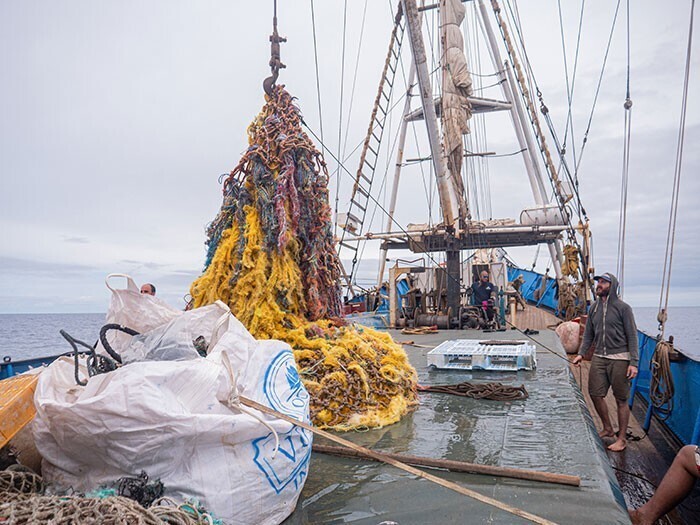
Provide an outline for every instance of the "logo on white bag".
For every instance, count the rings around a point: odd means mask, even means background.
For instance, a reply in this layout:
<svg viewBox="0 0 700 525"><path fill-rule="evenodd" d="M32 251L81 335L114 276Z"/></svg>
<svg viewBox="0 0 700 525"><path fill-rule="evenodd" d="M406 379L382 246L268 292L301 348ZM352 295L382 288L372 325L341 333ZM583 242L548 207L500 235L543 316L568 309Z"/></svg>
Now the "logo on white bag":
<svg viewBox="0 0 700 525"><path fill-rule="evenodd" d="M275 439L272 433L252 441L255 452L254 460L258 467L265 475L272 488L279 494L284 488L291 484L295 490L300 489L308 473L308 465L311 453L311 441L306 430L295 426L288 434L279 434L279 447L275 455Z"/></svg>
<svg viewBox="0 0 700 525"><path fill-rule="evenodd" d="M275 357L265 373L263 391L271 407L284 414L308 422L308 413L309 395L303 385L297 370L292 352L287 349L282 351Z"/></svg>
<svg viewBox="0 0 700 525"><path fill-rule="evenodd" d="M287 434L279 434L279 447L275 455L275 439L272 433L252 441L255 452L254 461L267 478L272 488L278 493L291 484L296 491L302 486L308 472L308 467L311 451L311 433L294 425ZM301 381L292 352L286 348L274 357L265 374L263 385L263 392L270 406L279 412L305 422L309 422L309 395Z"/></svg>

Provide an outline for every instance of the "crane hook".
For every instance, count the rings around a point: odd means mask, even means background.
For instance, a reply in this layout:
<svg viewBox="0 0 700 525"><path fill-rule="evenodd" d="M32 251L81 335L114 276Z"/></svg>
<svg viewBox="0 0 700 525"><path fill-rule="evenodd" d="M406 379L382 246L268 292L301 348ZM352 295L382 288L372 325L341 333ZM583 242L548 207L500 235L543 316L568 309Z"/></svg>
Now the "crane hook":
<svg viewBox="0 0 700 525"><path fill-rule="evenodd" d="M287 39L279 36L277 29L277 1L274 0L273 31L269 38L271 45L271 57L269 63L272 75L263 81L263 87L266 94L271 97L273 94L273 88L278 77L280 69L286 68L286 65L281 62L280 56L280 43L288 41Z"/></svg>

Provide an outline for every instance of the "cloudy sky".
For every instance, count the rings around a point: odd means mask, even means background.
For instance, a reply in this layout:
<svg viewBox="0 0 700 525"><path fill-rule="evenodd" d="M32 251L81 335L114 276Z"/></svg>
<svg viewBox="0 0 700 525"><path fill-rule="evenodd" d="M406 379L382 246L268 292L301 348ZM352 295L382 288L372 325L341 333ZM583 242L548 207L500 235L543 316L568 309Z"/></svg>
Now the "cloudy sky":
<svg viewBox="0 0 700 525"><path fill-rule="evenodd" d="M178 307L191 282L202 270L206 226L221 205L219 175L231 171L246 147L245 129L263 103L261 83L268 72L272 1L199 0L189 1L0 0L0 312L105 312L109 296L103 282L109 272L129 273L139 282L156 282L160 296ZM633 106L626 261L626 300L637 306L658 304L675 159L690 6L690 1L659 2L631 1L631 91ZM280 79L296 97L308 123L335 154L340 150L350 172L357 170L356 156L349 153L363 139L387 48L394 2L382 0L279 0L279 32L288 38L281 51L286 68ZM600 271L616 269L626 76L626 18L622 1L608 63L579 174L581 192L594 232L595 264ZM700 178L698 98L698 44L694 45L686 129L686 142L672 278L671 305L699 305L697 276ZM556 0L520 0L517 5L530 61L560 136L564 133L567 109L562 40ZM616 4L609 0L586 1L573 100L574 140L569 136L569 152L581 148ZM520 210L533 204L523 166L518 157L499 157L488 160L488 177L481 180L490 190L491 217L518 217ZM406 167L397 214L401 222L424 222L432 191L423 191L431 176L427 165ZM506 115L494 115L485 122L487 149L503 155L518 150ZM573 65L581 2L569 1L561 14L570 77ZM332 179L331 196L339 184L339 211L346 207L349 178L328 155ZM419 157L421 127L411 128L406 157ZM321 103L317 94L311 10L313 4L316 23ZM502 99L489 76L479 77L484 95ZM516 262L530 267L535 251L512 250ZM472 55L481 55L481 75L493 74L483 49L473 44ZM395 112L387 134L393 140L400 115ZM389 156L377 177L381 186L385 170L392 181ZM536 267L542 272L548 263L543 249ZM435 20L428 15L424 32L435 32ZM478 35L470 2L468 22ZM386 220L377 213L374 231ZM376 257L376 247L367 247L366 255ZM342 61L345 23L345 57Z"/></svg>

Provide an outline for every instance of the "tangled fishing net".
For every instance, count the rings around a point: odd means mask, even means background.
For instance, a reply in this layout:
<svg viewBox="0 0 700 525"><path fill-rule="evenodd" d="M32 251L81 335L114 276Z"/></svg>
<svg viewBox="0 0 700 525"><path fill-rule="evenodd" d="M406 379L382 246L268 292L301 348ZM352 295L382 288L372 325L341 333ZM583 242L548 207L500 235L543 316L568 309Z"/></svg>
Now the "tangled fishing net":
<svg viewBox="0 0 700 525"><path fill-rule="evenodd" d="M261 111L248 128L249 147L236 167L224 181L222 207L207 229L207 253L204 272L191 286L194 308L222 300L257 339L281 339L292 346L301 378L311 396L311 418L316 427L344 430L361 427L377 427L397 422L416 402L416 374L401 346L394 343L390 336L370 329L348 326L340 319L340 263L335 251L328 200L328 173L323 159L301 127L301 114L289 92L277 85Z"/></svg>
<svg viewBox="0 0 700 525"><path fill-rule="evenodd" d="M119 495L115 490L103 490L99 496L67 495L58 495L46 494L42 478L30 470L8 469L0 472L0 522L12 524L38 523L69 524L75 523L152 525L216 525L221 523L195 504L187 502L179 504L168 498L159 498L147 509L133 499Z"/></svg>

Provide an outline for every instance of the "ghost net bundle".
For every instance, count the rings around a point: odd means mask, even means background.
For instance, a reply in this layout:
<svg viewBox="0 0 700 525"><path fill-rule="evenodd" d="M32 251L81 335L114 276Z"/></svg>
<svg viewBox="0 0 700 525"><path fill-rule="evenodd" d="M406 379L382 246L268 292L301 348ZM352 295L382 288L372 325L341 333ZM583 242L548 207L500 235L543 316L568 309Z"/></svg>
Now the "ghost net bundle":
<svg viewBox="0 0 700 525"><path fill-rule="evenodd" d="M221 299L256 338L283 340L292 346L301 378L311 397L311 418L316 427L343 430L365 427L378 427L396 422L417 403L415 372L402 348L387 334L370 329L346 325L340 318L340 263L335 250L331 226L331 212L328 203L328 173L322 157L301 127L301 113L284 87L275 85L261 112L248 128L249 146L237 166L224 181L222 208L207 229L207 255L204 272L191 286L194 307L200 307Z"/></svg>

